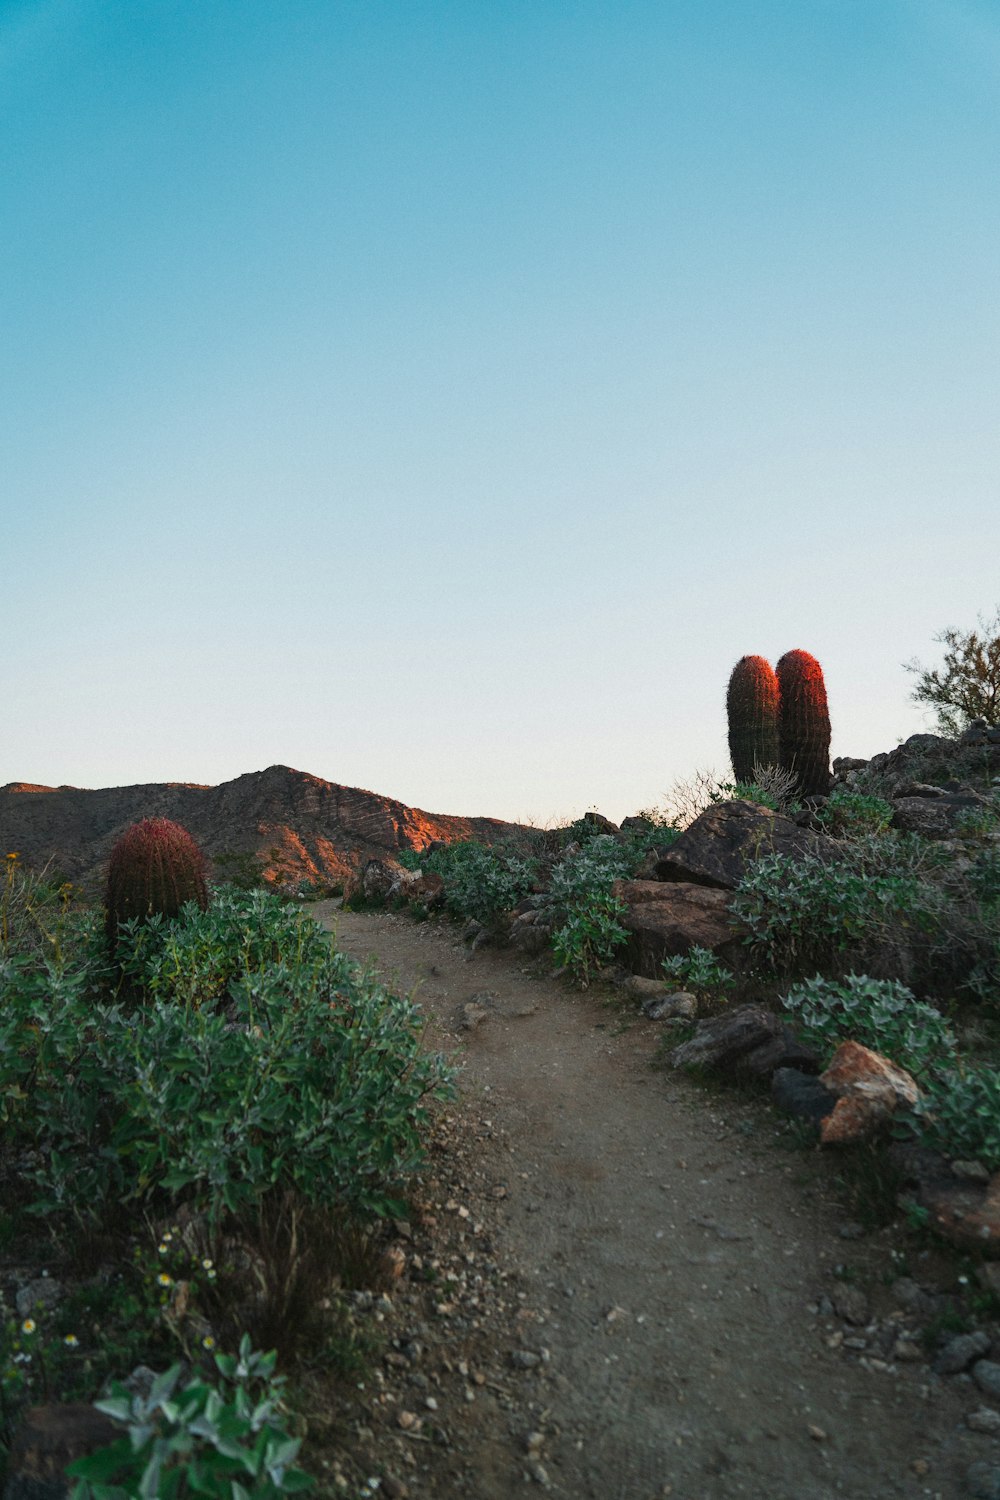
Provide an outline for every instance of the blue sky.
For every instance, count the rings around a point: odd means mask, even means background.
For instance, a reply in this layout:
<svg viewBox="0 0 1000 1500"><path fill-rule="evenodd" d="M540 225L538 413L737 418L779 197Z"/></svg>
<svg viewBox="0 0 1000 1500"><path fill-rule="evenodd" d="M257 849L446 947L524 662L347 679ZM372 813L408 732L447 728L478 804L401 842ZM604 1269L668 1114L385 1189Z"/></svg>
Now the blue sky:
<svg viewBox="0 0 1000 1500"><path fill-rule="evenodd" d="M725 682L738 656L809 649L826 667L836 754L872 754L925 725L901 662L935 659L934 633L1000 604L1000 311L1000 16L991 0L455 0L162 0L0 0L4 276L0 282L5 731L0 739L0 778L95 786L161 780L219 781L278 761L435 810L550 819L596 806L616 817L651 803L696 766L725 767Z"/></svg>

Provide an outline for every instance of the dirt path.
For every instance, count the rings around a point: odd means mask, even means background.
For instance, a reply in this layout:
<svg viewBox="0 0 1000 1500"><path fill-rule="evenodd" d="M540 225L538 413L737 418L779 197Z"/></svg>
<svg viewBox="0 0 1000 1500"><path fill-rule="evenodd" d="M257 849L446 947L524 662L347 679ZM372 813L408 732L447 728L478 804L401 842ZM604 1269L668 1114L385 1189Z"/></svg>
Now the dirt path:
<svg viewBox="0 0 1000 1500"><path fill-rule="evenodd" d="M785 1500L969 1495L968 1465L996 1458L996 1439L968 1431L963 1415L984 1403L966 1377L942 1382L905 1337L919 1327L899 1303L898 1267L881 1237L843 1238L845 1214L810 1155L779 1150L780 1125L767 1107L650 1067L660 1030L644 1019L623 1027L619 1012L523 969L512 953L466 953L452 929L399 916L346 913L319 907L343 951L374 962L389 984L415 993L428 1018L429 1042L461 1060L461 1097L452 1115L455 1159L440 1151L429 1188L431 1232L449 1226L452 1259L428 1322L407 1276L401 1281L390 1362L365 1419L402 1453L385 1493L495 1500L540 1486L575 1500L725 1500L738 1496ZM462 1007L474 1002L486 1016L465 1030ZM428 1379L426 1346L439 1355Z"/></svg>

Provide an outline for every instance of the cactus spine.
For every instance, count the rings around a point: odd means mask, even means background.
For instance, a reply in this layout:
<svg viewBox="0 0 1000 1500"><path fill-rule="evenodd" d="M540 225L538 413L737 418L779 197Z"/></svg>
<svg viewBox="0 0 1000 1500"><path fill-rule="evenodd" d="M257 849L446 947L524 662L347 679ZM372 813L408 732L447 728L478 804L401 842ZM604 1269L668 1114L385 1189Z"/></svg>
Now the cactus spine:
<svg viewBox="0 0 1000 1500"><path fill-rule="evenodd" d="M826 692L822 669L818 661L806 651L792 650L778 660L776 671L780 697L778 730L779 748L779 765L797 775L800 796L828 795L830 788L829 758L831 731Z"/></svg>
<svg viewBox="0 0 1000 1500"><path fill-rule="evenodd" d="M753 781L755 766L777 765L779 752L778 733L779 693L778 680L769 662L761 656L745 655L738 661L731 674L727 692L728 744L736 782L749 783Z"/></svg>
<svg viewBox="0 0 1000 1500"><path fill-rule="evenodd" d="M165 818L150 818L131 825L115 844L110 855L106 896L106 931L112 946L116 942L119 924L135 917L143 917L156 913L174 917L185 902L194 901L203 909L208 905L205 859L198 845L185 828Z"/></svg>

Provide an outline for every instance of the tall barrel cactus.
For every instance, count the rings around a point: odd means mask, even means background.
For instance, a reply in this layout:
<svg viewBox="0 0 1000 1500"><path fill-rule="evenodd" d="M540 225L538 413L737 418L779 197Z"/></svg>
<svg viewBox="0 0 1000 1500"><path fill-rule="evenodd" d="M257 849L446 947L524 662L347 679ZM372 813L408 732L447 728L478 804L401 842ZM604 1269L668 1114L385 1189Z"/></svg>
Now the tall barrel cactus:
<svg viewBox="0 0 1000 1500"><path fill-rule="evenodd" d="M738 661L731 674L727 692L728 740L733 770L737 782L748 783L753 782L755 766L777 765L779 751L778 734L779 694L778 680L774 670L765 658L755 655L745 655Z"/></svg>
<svg viewBox="0 0 1000 1500"><path fill-rule="evenodd" d="M115 844L110 855L106 896L106 932L112 945L116 942L119 924L133 918L159 913L174 917L185 902L194 901L203 909L208 905L205 858L187 829L165 818L149 818L131 825Z"/></svg>
<svg viewBox="0 0 1000 1500"><path fill-rule="evenodd" d="M831 730L823 672L819 662L806 651L793 650L780 657L776 670L780 699L778 731L779 745L779 765L798 777L798 791L801 796L826 795L830 789L829 761Z"/></svg>

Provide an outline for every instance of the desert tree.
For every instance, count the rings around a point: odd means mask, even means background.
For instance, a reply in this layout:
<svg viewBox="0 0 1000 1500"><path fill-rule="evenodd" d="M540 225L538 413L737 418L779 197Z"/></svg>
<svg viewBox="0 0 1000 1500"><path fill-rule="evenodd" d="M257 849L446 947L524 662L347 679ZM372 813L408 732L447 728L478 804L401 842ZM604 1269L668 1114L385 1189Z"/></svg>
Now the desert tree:
<svg viewBox="0 0 1000 1500"><path fill-rule="evenodd" d="M957 736L973 719L982 718L992 725L1000 722L1000 606L991 620L978 619L978 628L965 632L950 627L943 630L933 638L945 647L944 661L938 668L927 668L915 660L904 664L906 670L917 675L911 698L934 709L941 733Z"/></svg>

